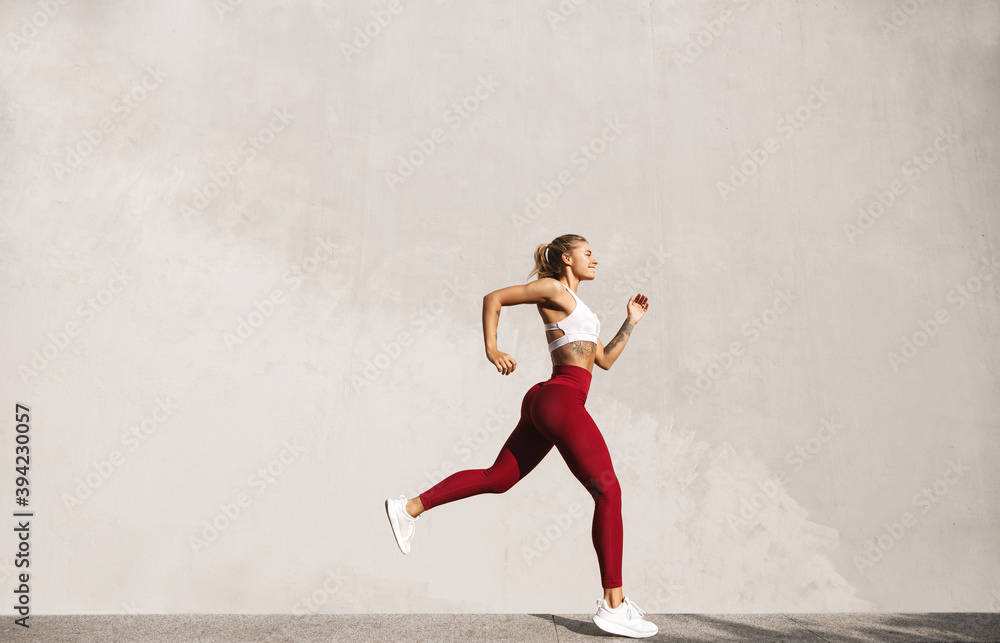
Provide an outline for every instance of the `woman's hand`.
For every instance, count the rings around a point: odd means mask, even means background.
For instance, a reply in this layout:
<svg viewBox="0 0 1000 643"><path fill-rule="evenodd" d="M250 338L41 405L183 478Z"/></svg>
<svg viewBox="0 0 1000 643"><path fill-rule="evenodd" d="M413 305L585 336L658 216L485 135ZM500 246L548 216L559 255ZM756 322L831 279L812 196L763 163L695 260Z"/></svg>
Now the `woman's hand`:
<svg viewBox="0 0 1000 643"><path fill-rule="evenodd" d="M512 356L496 349L494 349L487 352L487 359L497 367L498 372L507 375L513 372L516 367L516 362Z"/></svg>
<svg viewBox="0 0 1000 643"><path fill-rule="evenodd" d="M641 319L648 308L648 298L644 295L640 293L628 300L627 307L627 317L633 325Z"/></svg>

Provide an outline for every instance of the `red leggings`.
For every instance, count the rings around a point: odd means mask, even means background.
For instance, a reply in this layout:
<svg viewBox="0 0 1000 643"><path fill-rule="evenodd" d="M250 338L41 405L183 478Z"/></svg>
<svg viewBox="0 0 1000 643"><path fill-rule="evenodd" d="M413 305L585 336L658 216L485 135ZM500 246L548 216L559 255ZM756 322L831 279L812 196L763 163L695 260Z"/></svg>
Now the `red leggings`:
<svg viewBox="0 0 1000 643"><path fill-rule="evenodd" d="M586 368L573 365L554 365L552 377L530 388L523 398L519 422L501 449L493 465L486 469L470 469L456 472L418 496L426 509L471 496L486 493L503 494L532 471L555 445L574 475L588 490L596 502L592 528L592 540L597 553L602 584L605 589L622 587L623 526L621 489L613 467L608 448L597 426L584 406L588 393L592 375Z"/></svg>

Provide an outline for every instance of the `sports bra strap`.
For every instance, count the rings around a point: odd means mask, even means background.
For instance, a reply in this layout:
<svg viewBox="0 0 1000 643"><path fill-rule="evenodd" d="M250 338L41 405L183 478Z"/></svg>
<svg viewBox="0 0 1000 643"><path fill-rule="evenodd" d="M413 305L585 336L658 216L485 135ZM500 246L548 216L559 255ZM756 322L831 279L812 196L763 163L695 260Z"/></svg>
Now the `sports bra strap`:
<svg viewBox="0 0 1000 643"><path fill-rule="evenodd" d="M566 318L562 321L569 318L576 310L582 302L579 298L566 284L562 283L564 287L574 298L577 302L577 305L572 312L568 314ZM553 323L547 323L543 326L545 330L564 330L559 327L559 322L555 322Z"/></svg>
<svg viewBox="0 0 1000 643"><path fill-rule="evenodd" d="M576 293L565 284L563 285L577 301L574 309L560 322L544 323L545 330L563 330L563 335L551 341L548 346L550 353L559 347L574 341L586 341L594 343L598 342L597 334L600 328L600 322L595 313L586 306Z"/></svg>

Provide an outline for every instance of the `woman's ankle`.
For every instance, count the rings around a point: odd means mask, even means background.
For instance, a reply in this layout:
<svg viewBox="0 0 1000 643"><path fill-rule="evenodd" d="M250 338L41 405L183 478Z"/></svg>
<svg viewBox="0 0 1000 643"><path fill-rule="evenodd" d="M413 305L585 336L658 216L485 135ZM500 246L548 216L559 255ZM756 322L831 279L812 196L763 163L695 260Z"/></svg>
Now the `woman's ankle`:
<svg viewBox="0 0 1000 643"><path fill-rule="evenodd" d="M409 500L404 507L404 509L411 518L417 518L424 510L422 503L418 498Z"/></svg>
<svg viewBox="0 0 1000 643"><path fill-rule="evenodd" d="M615 609L621 605L623 601L624 595L621 587L617 588L605 589L604 600L609 609Z"/></svg>

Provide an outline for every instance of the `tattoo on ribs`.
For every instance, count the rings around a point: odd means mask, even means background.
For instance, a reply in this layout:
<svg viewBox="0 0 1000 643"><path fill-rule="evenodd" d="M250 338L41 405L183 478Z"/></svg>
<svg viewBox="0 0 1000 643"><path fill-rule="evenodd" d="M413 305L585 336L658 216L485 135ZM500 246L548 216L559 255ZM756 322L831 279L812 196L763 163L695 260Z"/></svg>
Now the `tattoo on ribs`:
<svg viewBox="0 0 1000 643"><path fill-rule="evenodd" d="M564 345L569 348L569 352L575 357L584 358L591 356L596 352L596 343L585 341L574 341Z"/></svg>

